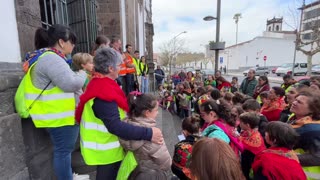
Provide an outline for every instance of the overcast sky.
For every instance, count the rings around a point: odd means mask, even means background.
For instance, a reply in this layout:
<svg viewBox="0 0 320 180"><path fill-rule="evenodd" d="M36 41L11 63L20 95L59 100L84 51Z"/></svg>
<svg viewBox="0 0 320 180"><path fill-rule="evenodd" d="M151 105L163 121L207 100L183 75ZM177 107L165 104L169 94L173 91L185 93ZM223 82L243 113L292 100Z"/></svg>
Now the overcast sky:
<svg viewBox="0 0 320 180"><path fill-rule="evenodd" d="M196 52L204 52L204 47L200 44L207 44L211 40L215 40L215 35L216 21L204 21L203 18L208 15L216 16L216 0L153 0L152 3L154 29L155 33L154 38L154 52L159 52L159 47L165 42L169 41L176 35L183 31L187 31L187 33L179 36L179 38L186 40L186 47L189 51ZM237 13L241 13L242 17L239 21L238 43L250 40L257 36L260 36L266 28L266 20L275 17L283 17L287 24L294 26L296 24L290 9L295 9L301 6L303 0L221 0L220 40L226 41L226 46L234 45L236 40L236 26L232 16ZM294 30L285 23L283 25L283 30ZM315 1L313 0L306 0L306 4Z"/></svg>

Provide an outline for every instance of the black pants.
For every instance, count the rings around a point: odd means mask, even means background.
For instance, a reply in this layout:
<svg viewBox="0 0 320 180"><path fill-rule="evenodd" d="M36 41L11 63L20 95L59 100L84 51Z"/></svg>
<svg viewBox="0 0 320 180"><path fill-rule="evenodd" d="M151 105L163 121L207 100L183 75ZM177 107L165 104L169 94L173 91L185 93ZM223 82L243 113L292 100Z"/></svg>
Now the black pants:
<svg viewBox="0 0 320 180"><path fill-rule="evenodd" d="M115 163L106 165L98 165L97 167L96 180L116 180L117 175L121 164L121 161Z"/></svg>

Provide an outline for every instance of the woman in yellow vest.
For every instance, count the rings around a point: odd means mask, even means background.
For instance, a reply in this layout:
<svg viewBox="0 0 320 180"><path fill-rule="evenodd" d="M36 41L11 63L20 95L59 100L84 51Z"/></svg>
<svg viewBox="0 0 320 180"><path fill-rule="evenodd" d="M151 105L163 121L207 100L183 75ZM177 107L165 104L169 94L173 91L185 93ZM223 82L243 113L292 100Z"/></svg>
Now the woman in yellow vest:
<svg viewBox="0 0 320 180"><path fill-rule="evenodd" d="M74 178L72 173L71 164L71 155L79 133L79 126L75 124L74 114L76 105L75 102L74 92L82 88L85 82L87 76L85 71L81 70L76 74L70 68L66 61L65 55L71 54L72 51L76 42L76 35L66 26L55 24L48 29L48 41L40 43L46 43L50 50L42 54L35 63L30 66L24 79L25 87L25 101L27 106L32 108L29 111L32 118L33 122L37 128L46 128L50 135L54 148L53 155L54 171L58 180L71 180Z"/></svg>
<svg viewBox="0 0 320 180"><path fill-rule="evenodd" d="M148 83L149 78L148 75L149 71L148 66L147 64L144 56L141 56L141 60L139 64L139 71L141 75L141 92L144 93L148 93L149 81Z"/></svg>
<svg viewBox="0 0 320 180"><path fill-rule="evenodd" d="M126 114L129 110L126 97L124 93L115 81L118 76L122 60L119 54L114 49L108 48L102 48L97 50L94 59L94 65L96 73L94 74L92 79L89 83L85 92L80 98L80 102L76 112L76 119L80 124L80 145L82 155L86 164L97 166L97 171L96 180L111 180L116 179L118 171L125 154L124 151L119 142L119 137L128 140L147 140L159 144L163 143L162 133L159 129L154 127L150 128L134 126L121 121L126 117Z"/></svg>
<svg viewBox="0 0 320 180"><path fill-rule="evenodd" d="M300 153L298 156L300 163L309 179L320 179L320 108L319 104L320 100L320 92L309 89L301 90L297 96L290 109L291 112L295 115L289 119L289 122L299 135L300 135L298 143L296 145L297 150L296 151Z"/></svg>

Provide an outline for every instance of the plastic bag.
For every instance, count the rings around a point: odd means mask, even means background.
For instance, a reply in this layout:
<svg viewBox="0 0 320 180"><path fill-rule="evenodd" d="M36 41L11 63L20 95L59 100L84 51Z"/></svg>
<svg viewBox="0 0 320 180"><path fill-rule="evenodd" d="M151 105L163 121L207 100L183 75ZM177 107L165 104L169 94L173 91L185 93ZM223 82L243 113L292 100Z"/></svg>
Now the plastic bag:
<svg viewBox="0 0 320 180"><path fill-rule="evenodd" d="M21 81L19 86L17 90L14 98L15 106L17 112L21 118L26 118L30 117L29 111L27 106L25 102L25 96L24 83L25 79L24 77Z"/></svg>
<svg viewBox="0 0 320 180"><path fill-rule="evenodd" d="M133 153L134 152L128 151L126 154L124 159L123 159L117 175L117 180L127 180L131 173L137 166L138 165Z"/></svg>

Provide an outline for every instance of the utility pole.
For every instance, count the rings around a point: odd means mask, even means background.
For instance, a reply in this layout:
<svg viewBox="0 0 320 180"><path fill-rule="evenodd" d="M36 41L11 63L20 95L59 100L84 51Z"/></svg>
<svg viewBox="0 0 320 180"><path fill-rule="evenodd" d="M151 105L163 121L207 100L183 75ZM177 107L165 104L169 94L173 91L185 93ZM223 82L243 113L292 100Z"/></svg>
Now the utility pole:
<svg viewBox="0 0 320 180"><path fill-rule="evenodd" d="M216 18L217 16L216 23L216 43L220 42L219 41L220 35L220 23L221 7L221 0L217 0L217 14ZM215 72L218 72L218 65L219 53L219 49L216 49L215 52Z"/></svg>

